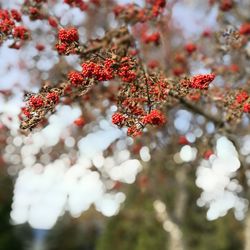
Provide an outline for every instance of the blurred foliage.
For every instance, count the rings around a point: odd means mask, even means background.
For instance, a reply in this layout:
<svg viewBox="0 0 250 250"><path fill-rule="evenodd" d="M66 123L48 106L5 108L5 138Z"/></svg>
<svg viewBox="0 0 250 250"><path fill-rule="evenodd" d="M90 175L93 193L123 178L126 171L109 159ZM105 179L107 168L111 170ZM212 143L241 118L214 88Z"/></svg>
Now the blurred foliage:
<svg viewBox="0 0 250 250"><path fill-rule="evenodd" d="M10 213L12 198L12 182L8 176L4 175L2 171L0 171L0 182L1 186L0 191L0 241L0 249L3 250L20 250L24 249L24 242L20 236L19 234L20 232L19 227L12 226L10 223Z"/></svg>
<svg viewBox="0 0 250 250"><path fill-rule="evenodd" d="M128 196L125 202L125 205L118 215L108 220L106 227L97 243L97 250L108 250L112 249L123 250L137 250L168 249L168 240L169 234L165 231L160 223L156 219L155 212L153 209L153 203L156 197L160 197L165 202L168 211L174 211L179 204L175 202L178 196L178 182L176 182L176 174L181 168L174 168L167 162L161 160L166 156L162 155L162 157L154 157L155 161L150 163L150 167L145 172L150 175L149 184L146 189L141 189L139 184L137 188L132 185L129 188ZM187 196L185 210L180 220L176 219L183 233L185 246L186 250L238 250L243 249L244 237L243 224L235 219L233 213L229 213L225 216L214 221L207 221L206 216L206 209L197 207L196 202L200 194L200 190L195 185L195 169L190 168L187 172L185 183L185 189ZM152 171L156 174L150 173Z"/></svg>
<svg viewBox="0 0 250 250"><path fill-rule="evenodd" d="M97 244L97 250L101 250L112 249L115 245L115 249L120 250L127 250L132 249L136 250L155 249L164 249L166 244L166 235L162 228L160 223L156 220L152 204L153 204L152 196L151 198L148 193L142 193L138 188L132 187L131 189L125 206L120 213L120 214L113 218L108 221L107 226L100 238Z"/></svg>
<svg viewBox="0 0 250 250"><path fill-rule="evenodd" d="M244 241L243 236L244 232L243 223L236 220L232 212L229 213L225 216L214 221L208 221L206 218L206 213L207 209L198 207L196 203L197 200L200 195L200 191L195 185L195 174L193 170L189 174L188 179L189 181L187 185L188 193L187 209L182 224L182 228L184 235L185 241L188 249L193 250L211 250L209 249L218 250L238 250L243 249L243 243Z"/></svg>
<svg viewBox="0 0 250 250"><path fill-rule="evenodd" d="M206 209L198 207L196 203L201 191L195 186L195 168L188 166L184 183L185 190L180 189L176 175L186 166L178 167L174 167L165 157L164 152L160 152L150 163L140 175L136 183L128 186L126 191L127 197L123 207L117 216L107 219L96 212L95 209L91 209L85 213L78 219L74 219L67 215L63 216L52 230L47 232L44 236L43 250L108 250L112 249L121 250L137 250L168 249L168 243L169 235L163 228L161 223L157 221L155 212L153 208L153 203L159 196L165 203L172 216L178 205L177 200L181 192L185 191L187 195L185 209L181 218L173 217L179 225L183 233L186 250L238 250L243 249L244 238L243 223L237 221L234 217L233 212L229 213L224 217L212 222L206 220ZM1 180L1 186L6 188L0 189L0 250L13 250L32 249L36 240L36 234L33 230L33 240L31 237L31 231L27 225L17 227L10 225L10 221L9 217L12 192L12 183L9 177L2 175Z"/></svg>
<svg viewBox="0 0 250 250"><path fill-rule="evenodd" d="M102 219L94 210L90 210L85 214L78 219L73 219L68 215L63 216L58 222L56 226L48 233L46 241L47 241L47 248L45 249L54 250L91 250L95 249L95 245L98 237L99 236L102 223Z"/></svg>

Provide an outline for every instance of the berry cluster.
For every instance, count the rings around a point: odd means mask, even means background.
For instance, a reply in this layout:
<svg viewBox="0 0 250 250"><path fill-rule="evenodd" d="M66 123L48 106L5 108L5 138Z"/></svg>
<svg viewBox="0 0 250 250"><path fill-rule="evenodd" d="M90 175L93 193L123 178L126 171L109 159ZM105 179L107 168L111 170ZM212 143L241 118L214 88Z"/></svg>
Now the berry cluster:
<svg viewBox="0 0 250 250"><path fill-rule="evenodd" d="M48 17L48 22L51 27L56 28L58 27L58 22L56 18L52 17Z"/></svg>
<svg viewBox="0 0 250 250"><path fill-rule="evenodd" d="M45 104L43 97L38 95L39 96L31 96L31 98L29 100L29 106L34 109L36 109L44 106L44 102Z"/></svg>
<svg viewBox="0 0 250 250"><path fill-rule="evenodd" d="M146 2L146 6L142 8L143 7L139 7L137 4L133 4L117 5L113 10L113 11L116 17L125 21L126 22L134 23L141 22L146 22L146 21L154 19L162 13L166 4L166 0L147 0Z"/></svg>
<svg viewBox="0 0 250 250"><path fill-rule="evenodd" d="M75 121L74 119L74 124L78 127L83 127L85 124L86 123L83 117L81 117L77 118Z"/></svg>
<svg viewBox="0 0 250 250"><path fill-rule="evenodd" d="M36 7L31 6L31 7L28 8L28 14L31 20L45 19L44 18L44 16L40 9Z"/></svg>
<svg viewBox="0 0 250 250"><path fill-rule="evenodd" d="M240 93L239 91L235 97L235 106L242 110L243 112L250 113L250 102L248 93L245 91L240 91Z"/></svg>
<svg viewBox="0 0 250 250"><path fill-rule="evenodd" d="M21 14L16 10L14 9L10 11L4 9L0 9L0 31L1 35L0 39L0 43L7 39L7 38L11 37L15 39L15 42L29 39L30 35L30 34L27 28L23 26L19 25L17 25L17 22L21 22L22 20ZM17 48L19 47L17 46L11 46Z"/></svg>
<svg viewBox="0 0 250 250"><path fill-rule="evenodd" d="M139 127L134 125L130 127L128 127L127 134L129 136L130 136L134 137L142 135L142 131L140 127L138 128Z"/></svg>
<svg viewBox="0 0 250 250"><path fill-rule="evenodd" d="M191 54L197 50L197 46L193 43L189 43L185 45L185 50L190 54Z"/></svg>
<svg viewBox="0 0 250 250"><path fill-rule="evenodd" d="M30 19L34 21L35 20L47 20L50 26L54 28L57 28L58 26L58 21L56 17L52 16L51 17L47 11L46 13L46 8L48 8L48 1L46 0L26 0L24 4L24 9L23 7L22 11L25 15L29 16Z"/></svg>
<svg viewBox="0 0 250 250"><path fill-rule="evenodd" d="M123 125L126 118L123 114L117 112L116 114L115 112L112 116L112 123L116 125L121 126Z"/></svg>
<svg viewBox="0 0 250 250"><path fill-rule="evenodd" d="M158 110L152 110L149 114L145 115L142 119L142 123L145 124L155 125L159 126L165 123L166 121L166 119L164 115Z"/></svg>
<svg viewBox="0 0 250 250"><path fill-rule="evenodd" d="M207 74L203 75L197 75L191 78L190 83L189 83L191 88L200 89L208 89L210 83L214 80L215 76L215 74Z"/></svg>
<svg viewBox="0 0 250 250"><path fill-rule="evenodd" d="M209 149L205 151L203 155L203 158L207 160L211 157L210 156L214 154L214 152L210 149Z"/></svg>
<svg viewBox="0 0 250 250"><path fill-rule="evenodd" d="M29 98L28 102L28 106L33 109L35 110L48 105L53 104L58 104L59 100L59 94L56 92L48 92L45 96L41 95L34 95Z"/></svg>
<svg viewBox="0 0 250 250"><path fill-rule="evenodd" d="M54 104L58 104L59 100L59 96L58 93L54 92L49 92L46 96L47 101L50 103L52 102Z"/></svg>
<svg viewBox="0 0 250 250"><path fill-rule="evenodd" d="M237 103L241 104L247 100L248 98L249 97L247 92L246 91L242 91L240 92L236 95L236 99L235 97Z"/></svg>
<svg viewBox="0 0 250 250"><path fill-rule="evenodd" d="M64 4L65 3L71 6L72 7L77 7L82 11L84 11L88 10L89 6L89 2L90 3L94 4L96 6L100 6L100 0L92 0L88 1L88 3L84 2L86 1L80 0L64 0Z"/></svg>
<svg viewBox="0 0 250 250"><path fill-rule="evenodd" d="M151 125L160 126L166 122L166 118L157 107L160 102L166 102L166 98L168 94L168 85L166 81L158 79L149 79L145 78L145 73L143 69L140 65L140 60L133 60L128 57L123 59L127 61L122 61L120 69L124 67L132 68L136 76L133 80L128 83L127 79L121 78L122 82L118 96L118 112L112 116L112 123L120 127L124 126L128 127L127 134L130 136L136 136L141 135L143 130L146 125ZM128 71L121 71L124 72L130 72ZM138 69L135 72L134 69ZM126 65L123 63L126 62Z"/></svg>
<svg viewBox="0 0 250 250"><path fill-rule="evenodd" d="M48 112L53 109L60 99L65 103L71 103L76 99L87 100L89 95L84 95L97 83L103 81L109 81L115 79L120 79L120 84L118 87L116 83L108 85L115 87L118 92L112 93L108 99L112 102L117 101L118 111L112 117L112 123L120 127L128 127L127 133L133 136L140 135L146 125L159 126L165 123L167 119L165 116L163 107L171 107L173 104L183 100L192 102L199 100L202 94L202 90L208 89L209 85L215 78L214 74L199 75L181 80L166 78L166 72L162 72L159 65L160 61L150 61L151 57L145 59L150 62L148 69L138 55L139 51L128 30L123 28L113 31L107 33L104 38L93 40L84 45L80 45L78 32L76 28L71 27L58 29L58 42L56 46L59 54L68 55L74 53L78 53L83 60L81 72L73 71L68 74L68 81L58 84L55 88L61 88L61 93L54 91L41 92L29 98L26 106L22 111L24 115L32 120L39 112L42 113L41 117L45 117ZM145 27L139 32L139 36L145 44L153 43L158 44L160 36L160 32L148 33L148 26L152 32L151 22L146 23L153 16L152 11L148 6L154 6L162 11L165 5L165 1L154 1L148 0L144 8L142 8L135 4L130 4L128 9L124 10L122 6L117 14L119 17L123 14L130 15L136 15L136 18L140 18L145 23L137 25L132 28ZM198 47L192 42L185 45L180 52L175 51L174 67L170 69L177 77L189 71L188 62L188 56L195 52ZM236 98L238 101L243 100L241 104L247 110L246 100L242 95ZM79 118L75 121L75 125L81 127L86 123ZM73 6L80 1L68 1L66 2ZM106 89L106 84L95 89ZM143 48L150 49L150 46L142 46Z"/></svg>
<svg viewBox="0 0 250 250"><path fill-rule="evenodd" d="M224 103L223 107L224 105L226 112L226 121L230 123L237 123L241 121L241 116L242 118L243 113L250 113L250 97L248 92L244 90L239 90L235 89L230 91L229 91L225 94L221 93L222 100Z"/></svg>
<svg viewBox="0 0 250 250"><path fill-rule="evenodd" d="M83 77L89 78L93 78L98 81L105 81L110 80L114 78L114 71L112 67L112 66L114 63L114 61L110 59L106 59L103 65L101 64L90 61L86 62L82 64L82 73Z"/></svg>
<svg viewBox="0 0 250 250"><path fill-rule="evenodd" d="M246 113L250 113L250 103L245 103L243 107L243 111Z"/></svg>
<svg viewBox="0 0 250 250"><path fill-rule="evenodd" d="M228 11L232 9L233 7L233 0L221 0L220 3L220 10L223 11Z"/></svg>
<svg viewBox="0 0 250 250"><path fill-rule="evenodd" d="M36 45L36 49L39 51L43 51L45 49L45 45L44 45L40 43L39 43L37 44Z"/></svg>
<svg viewBox="0 0 250 250"><path fill-rule="evenodd" d="M78 32L76 28L69 28L65 29L63 28L59 30L58 34L58 38L62 43L66 43L66 44L74 42L78 42L79 38Z"/></svg>
<svg viewBox="0 0 250 250"><path fill-rule="evenodd" d="M83 75L80 72L72 71L68 74L68 78L71 84L71 85L75 86L79 86L83 84L84 80L84 79Z"/></svg>
<svg viewBox="0 0 250 250"><path fill-rule="evenodd" d="M160 36L159 32L155 32L151 34L150 35L145 32L145 33L142 34L142 41L147 44L150 43L155 43L157 45L159 44Z"/></svg>
<svg viewBox="0 0 250 250"><path fill-rule="evenodd" d="M163 8L164 8L166 4L166 0L148 0L146 1L152 5L152 12L153 16L157 17L163 10Z"/></svg>
<svg viewBox="0 0 250 250"><path fill-rule="evenodd" d="M117 72L118 76L120 77L123 82L127 82L129 83L135 80L137 76L134 67L134 62L132 58L130 57L123 57L119 66L119 68Z"/></svg>
<svg viewBox="0 0 250 250"><path fill-rule="evenodd" d="M22 115L24 115L24 117L29 118L31 117L30 111L27 109L29 108L23 107L21 109L21 114L19 115L20 119L22 119Z"/></svg>
<svg viewBox="0 0 250 250"><path fill-rule="evenodd" d="M22 21L21 13L18 11L14 9L13 8L10 12L13 19L18 22Z"/></svg>
<svg viewBox="0 0 250 250"><path fill-rule="evenodd" d="M80 10L84 11L88 9L88 7L87 3L84 2L86 1L80 0L64 0L64 4L65 3L73 7L77 7L81 9Z"/></svg>
<svg viewBox="0 0 250 250"><path fill-rule="evenodd" d="M59 30L58 35L58 43L56 44L56 48L59 53L60 54L64 54L66 55L71 54L75 54L77 51L78 43L79 39L79 35L77 29L72 27L68 27L70 28L63 28Z"/></svg>
<svg viewBox="0 0 250 250"><path fill-rule="evenodd" d="M173 84L163 77L156 77L152 75L148 78L144 75L143 70L140 66L140 61L135 61L136 65L132 66L137 69L136 75L138 76L128 85L124 80L118 96L118 112L113 115L112 120L113 124L117 125L120 127L124 126L128 127L127 135L135 136L140 135L146 125L151 125L160 126L166 122L166 118L162 112L157 107L169 101L171 102L171 98L177 99L182 96L186 96L189 100L196 101L200 99L201 95L199 90L207 89L210 83L214 80L215 74L197 75L189 79L183 80L178 84ZM192 92L190 89L199 89ZM185 84L182 84L184 80Z"/></svg>
<svg viewBox="0 0 250 250"><path fill-rule="evenodd" d="M173 60L174 66L173 64L172 71L173 75L177 76L181 76L183 74L187 71L187 57L185 53L181 52L177 52L174 56L174 62Z"/></svg>
<svg viewBox="0 0 250 250"><path fill-rule="evenodd" d="M13 37L16 38L23 40L25 40L29 38L29 33L27 28L23 26L16 26L15 28L14 26L13 33Z"/></svg>
<svg viewBox="0 0 250 250"><path fill-rule="evenodd" d="M44 92L37 94L30 95L26 103L25 107L21 108L21 113L19 117L21 120L23 124L22 126L29 126L26 124L32 121L35 123L28 127L32 128L36 126L39 122L43 120L44 116L43 115L45 110L52 111L56 108L55 107L59 102L60 97L61 93L59 90L53 90L55 91L48 90L48 92Z"/></svg>
<svg viewBox="0 0 250 250"><path fill-rule="evenodd" d="M159 67L159 62L156 60L153 59L151 60L147 63L147 65L150 69L154 69L158 67Z"/></svg>
<svg viewBox="0 0 250 250"><path fill-rule="evenodd" d="M151 81L148 81L149 87L149 93L151 97L151 100L156 102L160 102L165 101L169 93L170 86L169 85L166 80L159 80L155 82Z"/></svg>
<svg viewBox="0 0 250 250"><path fill-rule="evenodd" d="M123 57L118 60L114 60L109 58L105 59L103 62L95 62L92 60L87 60L89 61L83 63L82 66L82 71L81 76L85 78L92 78L98 81L106 81L114 79L116 76L120 78L123 82L131 82L135 80L137 76L136 77L136 73L134 70L133 59L130 57ZM80 76L79 74L78 79Z"/></svg>
<svg viewBox="0 0 250 250"><path fill-rule="evenodd" d="M181 145L185 145L189 144L189 142L186 137L185 135L180 135L182 136L179 136L178 140L178 144Z"/></svg>
<svg viewBox="0 0 250 250"><path fill-rule="evenodd" d="M32 20L40 20L47 19L48 17L45 10L44 5L47 4L48 1L46 0L25 0L24 5L22 11L25 15L30 16L28 17Z"/></svg>
<svg viewBox="0 0 250 250"><path fill-rule="evenodd" d="M240 27L239 29L239 33L243 35L250 35L250 24L248 21L247 23L243 23Z"/></svg>
<svg viewBox="0 0 250 250"><path fill-rule="evenodd" d="M134 4L127 4L123 5L118 5L114 7L113 11L116 17L123 20L127 22L131 22L133 19L133 22L145 22L147 19L147 17L145 9L141 8Z"/></svg>

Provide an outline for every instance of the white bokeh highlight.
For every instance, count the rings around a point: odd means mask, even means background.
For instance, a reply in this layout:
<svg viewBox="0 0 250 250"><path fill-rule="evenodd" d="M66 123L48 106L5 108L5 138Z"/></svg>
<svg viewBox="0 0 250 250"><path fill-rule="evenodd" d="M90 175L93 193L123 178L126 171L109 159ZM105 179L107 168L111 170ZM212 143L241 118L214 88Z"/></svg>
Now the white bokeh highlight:
<svg viewBox="0 0 250 250"><path fill-rule="evenodd" d="M207 216L208 220L214 220L220 217L225 216L230 209L234 209L234 213L236 218L240 220L244 218L248 205L248 201L242 198L238 195L242 190L241 186L235 178L236 171L240 168L240 163L238 153L235 148L232 142L225 137L220 137L216 143L216 154L210 156L209 160L203 160L200 164L197 169L196 175L197 175L196 181L196 185L203 190L200 197L196 203L200 206L204 206L208 207Z"/></svg>

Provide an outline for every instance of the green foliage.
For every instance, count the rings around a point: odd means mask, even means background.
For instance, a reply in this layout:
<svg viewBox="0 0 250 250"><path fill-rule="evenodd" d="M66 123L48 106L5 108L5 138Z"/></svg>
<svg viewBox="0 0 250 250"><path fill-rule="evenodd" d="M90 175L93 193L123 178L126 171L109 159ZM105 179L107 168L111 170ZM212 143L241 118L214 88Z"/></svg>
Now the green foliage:
<svg viewBox="0 0 250 250"><path fill-rule="evenodd" d="M153 187L149 187L145 192L141 192L138 188L131 186L125 205L119 215L110 219L107 223L106 227L97 243L97 250L108 250L112 249L121 250L147 250L158 249L156 250L168 249L168 233L163 229L161 224L156 219L152 204L155 198L155 190L156 184L154 183ZM188 195L186 203L186 208L183 217L180 221L176 220L179 224L184 236L185 250L238 250L243 249L242 241L243 231L243 227L242 223L235 220L233 213L230 213L222 218L211 222L206 219L206 209L198 207L196 203L201 191L195 185L195 170L190 170L187 174L185 187ZM171 182L158 182L157 190L159 190L161 197L165 197L164 202L172 215L176 204L176 197L178 194L177 186L174 175L169 173L167 178L172 177ZM154 171L157 171L157 164L154 164Z"/></svg>
<svg viewBox="0 0 250 250"><path fill-rule="evenodd" d="M187 245L189 250L211 250L209 249L218 250L238 250L243 249L242 240L243 230L243 226L241 222L237 221L234 217L233 213L229 213L225 216L221 218L214 221L208 221L206 218L206 208L199 208L196 203L196 201L200 194L200 190L195 186L194 181L191 176L195 176L196 173L190 172L190 176L188 176L189 181L187 185L189 195L188 198L188 204L186 214L182 223L182 228L184 233L185 241Z"/></svg>
<svg viewBox="0 0 250 250"><path fill-rule="evenodd" d="M110 249L123 250L144 250L161 249L165 249L166 239L166 234L164 230L162 230L161 224L156 220L154 211L152 206L153 202L152 198L148 194L142 193L134 187L132 187L128 198L125 206L120 213L120 214L113 218L108 221L107 226L100 238L97 244L97 250L106 250Z"/></svg>
<svg viewBox="0 0 250 250"><path fill-rule="evenodd" d="M18 231L16 227L10 225L10 211L12 192L12 184L9 178L7 177L1 176L0 183L1 183L1 187L5 187L0 189L0 242L0 249L3 250L20 250L24 249L21 240L17 235Z"/></svg>

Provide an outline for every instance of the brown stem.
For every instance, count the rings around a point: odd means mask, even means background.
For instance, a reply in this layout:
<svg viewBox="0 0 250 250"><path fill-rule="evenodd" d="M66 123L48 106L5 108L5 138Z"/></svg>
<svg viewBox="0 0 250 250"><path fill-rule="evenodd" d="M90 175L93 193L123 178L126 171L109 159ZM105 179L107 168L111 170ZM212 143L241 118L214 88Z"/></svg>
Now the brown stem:
<svg viewBox="0 0 250 250"><path fill-rule="evenodd" d="M206 112L200 107L189 102L183 98L181 96L180 98L176 97L180 102L182 104L186 107L194 112L203 116L208 119L208 120L213 122L219 128L224 127L225 125L225 123L221 120Z"/></svg>

